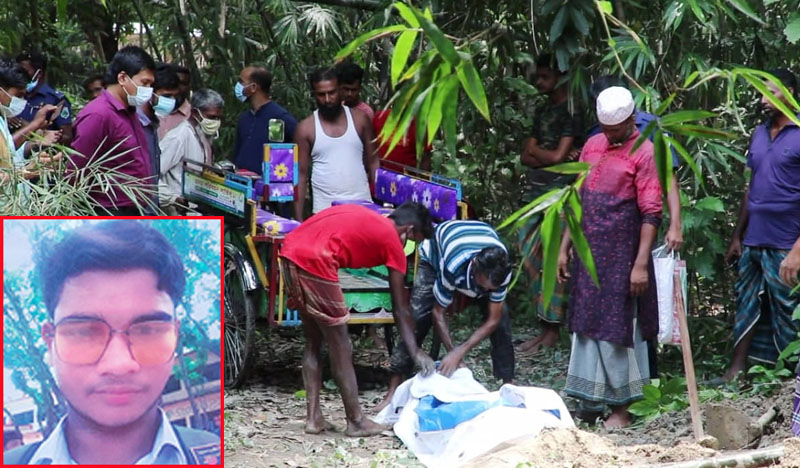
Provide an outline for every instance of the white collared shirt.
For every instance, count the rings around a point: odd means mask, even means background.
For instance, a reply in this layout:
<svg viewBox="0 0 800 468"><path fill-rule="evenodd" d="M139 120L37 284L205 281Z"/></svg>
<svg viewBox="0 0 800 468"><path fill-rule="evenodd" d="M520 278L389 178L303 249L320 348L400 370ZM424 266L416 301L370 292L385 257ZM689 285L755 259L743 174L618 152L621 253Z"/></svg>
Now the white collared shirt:
<svg viewBox="0 0 800 468"><path fill-rule="evenodd" d="M152 450L136 462L137 465L186 465L187 461L175 432L164 411L159 409L161 416L161 423L154 442ZM29 463L33 465L45 464L64 465L74 465L78 464L71 456L67 445L64 430L66 415L58 424L48 438L43 441L34 454Z"/></svg>

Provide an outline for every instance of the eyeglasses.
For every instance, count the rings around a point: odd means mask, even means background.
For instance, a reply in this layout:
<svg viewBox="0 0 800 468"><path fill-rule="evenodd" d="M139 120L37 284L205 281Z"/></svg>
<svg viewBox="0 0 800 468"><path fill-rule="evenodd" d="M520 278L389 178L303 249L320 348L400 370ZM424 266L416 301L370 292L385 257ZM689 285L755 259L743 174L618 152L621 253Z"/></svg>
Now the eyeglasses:
<svg viewBox="0 0 800 468"><path fill-rule="evenodd" d="M163 364L170 360L176 349L178 334L177 324L173 321L153 320L135 323L129 326L127 330L115 330L103 320L89 319L66 319L56 324L50 336L54 338L54 347L59 359L69 364L84 365L97 363L105 352L114 333L119 333L127 336L128 349L132 356L140 365L147 366Z"/></svg>

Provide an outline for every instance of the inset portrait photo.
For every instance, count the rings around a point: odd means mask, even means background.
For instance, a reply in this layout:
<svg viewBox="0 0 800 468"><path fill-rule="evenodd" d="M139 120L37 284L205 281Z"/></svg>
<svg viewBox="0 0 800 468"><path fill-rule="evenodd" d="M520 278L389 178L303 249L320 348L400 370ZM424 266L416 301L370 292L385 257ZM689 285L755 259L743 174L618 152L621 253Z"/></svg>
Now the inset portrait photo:
<svg viewBox="0 0 800 468"><path fill-rule="evenodd" d="M221 283L222 219L210 218L183 219L7 218L2 220L3 304L3 354L4 464L189 465L222 464Z"/></svg>

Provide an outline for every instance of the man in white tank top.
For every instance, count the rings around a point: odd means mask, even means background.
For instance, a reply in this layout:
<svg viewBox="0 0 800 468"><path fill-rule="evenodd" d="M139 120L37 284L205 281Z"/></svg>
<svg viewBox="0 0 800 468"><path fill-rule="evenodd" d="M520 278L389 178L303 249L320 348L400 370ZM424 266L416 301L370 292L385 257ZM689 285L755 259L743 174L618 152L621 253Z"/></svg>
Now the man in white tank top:
<svg viewBox="0 0 800 468"><path fill-rule="evenodd" d="M314 214L330 206L334 200L371 200L370 184L374 179L379 163L374 141L371 120L362 112L342 105L335 72L330 69L320 69L311 74L310 81L313 95L317 104L317 110L298 124L295 134L295 142L298 146L299 166L298 195L295 205L295 218L302 222L304 204L307 192L308 174L310 170Z"/></svg>

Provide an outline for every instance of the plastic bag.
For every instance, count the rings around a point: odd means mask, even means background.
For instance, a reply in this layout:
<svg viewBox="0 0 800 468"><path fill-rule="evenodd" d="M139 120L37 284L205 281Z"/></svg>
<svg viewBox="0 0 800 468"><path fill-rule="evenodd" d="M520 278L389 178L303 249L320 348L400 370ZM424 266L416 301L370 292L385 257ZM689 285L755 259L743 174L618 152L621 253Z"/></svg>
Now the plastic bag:
<svg viewBox="0 0 800 468"><path fill-rule="evenodd" d="M679 314L686 316L688 308L687 283L687 277L686 262L677 258L675 263L673 275L673 326L671 340L667 343L679 345L681 341L679 322Z"/></svg>
<svg viewBox="0 0 800 468"><path fill-rule="evenodd" d="M675 319L674 308L674 275L677 262L675 251L670 250L664 245L652 251L657 293L659 326L658 343L673 343L674 330L677 330L679 335L678 321Z"/></svg>

